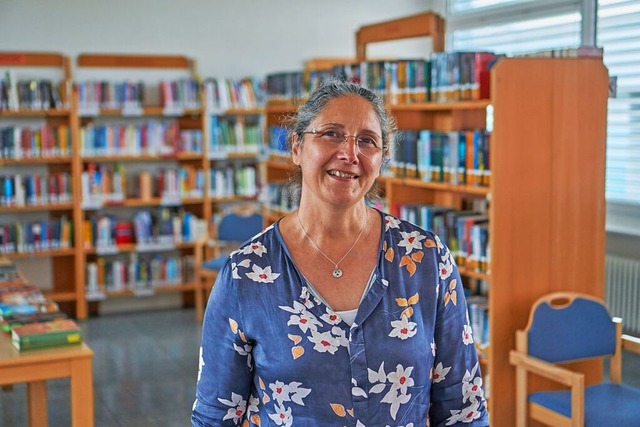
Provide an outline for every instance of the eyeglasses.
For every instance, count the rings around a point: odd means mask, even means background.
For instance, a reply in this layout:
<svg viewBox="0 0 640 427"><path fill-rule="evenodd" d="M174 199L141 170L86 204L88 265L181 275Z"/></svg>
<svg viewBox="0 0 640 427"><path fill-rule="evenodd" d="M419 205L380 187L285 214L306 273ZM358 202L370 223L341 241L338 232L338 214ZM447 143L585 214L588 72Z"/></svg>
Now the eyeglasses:
<svg viewBox="0 0 640 427"><path fill-rule="evenodd" d="M305 134L312 134L317 139L328 146L336 148L341 145L346 143L350 136L354 138L359 152L367 157L374 156L382 150L383 145L379 137L365 134L361 135L349 135L343 132L332 129L324 130L317 130L313 128L309 131L302 132Z"/></svg>

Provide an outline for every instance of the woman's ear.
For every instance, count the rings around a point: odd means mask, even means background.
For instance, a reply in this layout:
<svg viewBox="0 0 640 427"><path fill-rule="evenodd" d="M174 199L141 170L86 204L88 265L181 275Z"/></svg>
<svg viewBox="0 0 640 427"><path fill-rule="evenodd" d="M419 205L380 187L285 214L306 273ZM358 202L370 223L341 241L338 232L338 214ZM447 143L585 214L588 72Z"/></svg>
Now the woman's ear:
<svg viewBox="0 0 640 427"><path fill-rule="evenodd" d="M291 137L291 143L292 157L293 163L297 165L298 166L300 166L299 160L301 153L302 146L298 139L298 135L294 132Z"/></svg>

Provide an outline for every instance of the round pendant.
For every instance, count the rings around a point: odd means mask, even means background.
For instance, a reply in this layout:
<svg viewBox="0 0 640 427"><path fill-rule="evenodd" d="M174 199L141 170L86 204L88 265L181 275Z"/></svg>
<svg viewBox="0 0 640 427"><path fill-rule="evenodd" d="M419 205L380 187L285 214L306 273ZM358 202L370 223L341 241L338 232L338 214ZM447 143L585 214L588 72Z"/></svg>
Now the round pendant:
<svg viewBox="0 0 640 427"><path fill-rule="evenodd" d="M336 267L333 271L333 273L332 274L334 278L339 278L343 275L342 270Z"/></svg>

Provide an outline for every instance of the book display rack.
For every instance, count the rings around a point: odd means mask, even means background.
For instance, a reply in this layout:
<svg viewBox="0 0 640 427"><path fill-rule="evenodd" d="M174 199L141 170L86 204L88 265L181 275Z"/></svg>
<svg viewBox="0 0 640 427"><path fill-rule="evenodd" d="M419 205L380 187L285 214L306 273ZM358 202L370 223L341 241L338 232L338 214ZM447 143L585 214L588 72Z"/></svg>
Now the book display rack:
<svg viewBox="0 0 640 427"><path fill-rule="evenodd" d="M456 256L461 274L467 284L480 283L480 292L487 294L478 307L485 312L484 331L474 328L474 335L485 335L487 341L480 352L484 373L495 379L485 384L493 426L512 426L515 421L515 372L508 362L509 351L515 347L515 330L525 326L531 304L542 295L555 290L578 291L602 297L604 293L605 212L604 183L607 93L608 74L600 58L500 58L490 69L490 93L484 87L485 98L460 101L424 102L399 101L388 105L405 137L397 148L400 153L409 145L415 151L412 168L402 163L406 158L394 158L389 175L379 179L389 211L417 222L453 212L454 223L475 225L474 245L484 247L477 259L462 250L464 235L446 239ZM364 27L357 34L357 61L366 60L366 43L408 37L431 36L436 53L443 49L444 21L428 13ZM473 149L474 133L488 139L489 150L480 150L484 159L483 168L462 162L462 176L455 168L459 163L441 163L435 172L433 158L444 154L436 149L443 134L448 147L466 160ZM271 157L266 163L266 185L275 187L288 179L291 166L284 155ZM265 113L267 127L276 126L296 108L279 102L266 105ZM272 222L282 215L278 198L274 197L266 219ZM602 375L601 366L584 366L589 381ZM468 300L472 317L477 300L473 297ZM419 147L431 147L430 152L419 154ZM438 230L438 225L427 221L427 228Z"/></svg>

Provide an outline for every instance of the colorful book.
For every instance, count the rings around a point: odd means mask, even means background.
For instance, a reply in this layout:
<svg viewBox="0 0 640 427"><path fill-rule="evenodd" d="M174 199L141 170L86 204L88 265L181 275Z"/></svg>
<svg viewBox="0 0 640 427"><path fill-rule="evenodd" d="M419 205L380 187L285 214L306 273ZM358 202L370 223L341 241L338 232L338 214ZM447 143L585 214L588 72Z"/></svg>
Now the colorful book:
<svg viewBox="0 0 640 427"><path fill-rule="evenodd" d="M75 321L68 319L63 319L45 322L33 323L15 327L11 331L13 345L20 350L26 350L73 344L77 344L82 342L82 331Z"/></svg>

